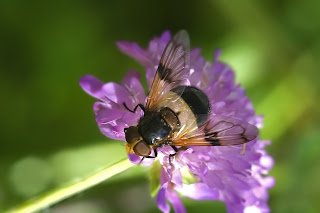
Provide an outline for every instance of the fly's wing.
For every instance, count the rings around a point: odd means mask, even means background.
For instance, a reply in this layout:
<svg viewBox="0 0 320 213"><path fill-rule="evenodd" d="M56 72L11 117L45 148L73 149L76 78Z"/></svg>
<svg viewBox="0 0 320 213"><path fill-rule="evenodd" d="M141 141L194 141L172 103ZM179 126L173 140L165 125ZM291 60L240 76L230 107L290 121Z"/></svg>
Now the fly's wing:
<svg viewBox="0 0 320 213"><path fill-rule="evenodd" d="M156 110L161 98L161 96L171 89L181 84L188 76L186 69L189 63L190 58L189 53L189 37L186 31L182 30L183 31L179 31L167 45L163 53L156 72L151 88L148 98L146 106L146 110L151 111Z"/></svg>
<svg viewBox="0 0 320 213"><path fill-rule="evenodd" d="M246 122L233 118L214 115L204 125L198 129L194 131L190 132L179 132L172 138L171 145L180 146L223 146L243 144L253 140L258 136L259 132L257 127Z"/></svg>

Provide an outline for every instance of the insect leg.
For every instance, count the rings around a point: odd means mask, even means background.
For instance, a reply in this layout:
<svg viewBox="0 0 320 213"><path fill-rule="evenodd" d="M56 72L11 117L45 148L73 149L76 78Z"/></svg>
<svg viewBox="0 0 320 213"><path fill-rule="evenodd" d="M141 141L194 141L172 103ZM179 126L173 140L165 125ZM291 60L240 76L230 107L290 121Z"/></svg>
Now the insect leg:
<svg viewBox="0 0 320 213"><path fill-rule="evenodd" d="M145 158L144 156L140 161L139 164L140 165Z"/></svg>
<svg viewBox="0 0 320 213"><path fill-rule="evenodd" d="M154 152L155 156L145 156L140 160L139 164L141 164L144 159L147 158L156 158L158 154L157 150L155 149L157 148L154 148Z"/></svg>
<svg viewBox="0 0 320 213"><path fill-rule="evenodd" d="M145 158L156 158L158 154L158 153L155 147L154 150L154 156L145 156Z"/></svg>
<svg viewBox="0 0 320 213"><path fill-rule="evenodd" d="M178 151L179 150L175 147L177 146L171 145L172 149L176 152L175 155Z"/></svg>
<svg viewBox="0 0 320 213"><path fill-rule="evenodd" d="M136 105L136 107L132 110L128 108L125 102L123 102L124 107L129 111L133 113L135 113L138 107L140 107L143 111L144 113L145 111L145 107L141 104Z"/></svg>
<svg viewBox="0 0 320 213"><path fill-rule="evenodd" d="M170 145L175 152L174 154L170 154L169 157L169 163L171 166L172 162L171 160L178 152L178 150L175 146L171 145Z"/></svg>

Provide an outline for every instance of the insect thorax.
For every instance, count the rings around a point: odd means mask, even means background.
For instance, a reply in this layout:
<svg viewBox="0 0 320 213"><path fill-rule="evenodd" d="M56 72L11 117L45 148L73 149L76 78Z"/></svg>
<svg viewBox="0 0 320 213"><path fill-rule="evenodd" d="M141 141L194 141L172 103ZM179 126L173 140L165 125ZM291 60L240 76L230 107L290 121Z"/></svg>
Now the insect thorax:
<svg viewBox="0 0 320 213"><path fill-rule="evenodd" d="M143 117L141 119L138 126L140 134L144 140L147 144L152 145L156 143L157 141L165 138L168 137L172 129L170 127L166 122L159 112L155 112L153 113L148 113Z"/></svg>
<svg viewBox="0 0 320 213"><path fill-rule="evenodd" d="M183 128L185 132L194 130L201 126L207 120L210 110L210 105L207 96L200 90L194 87L180 86L170 91L163 97L164 101L159 104L159 108L157 112L146 112L145 116L140 119L138 127L140 135L148 145L162 145L166 140L170 140L170 137L181 128Z"/></svg>

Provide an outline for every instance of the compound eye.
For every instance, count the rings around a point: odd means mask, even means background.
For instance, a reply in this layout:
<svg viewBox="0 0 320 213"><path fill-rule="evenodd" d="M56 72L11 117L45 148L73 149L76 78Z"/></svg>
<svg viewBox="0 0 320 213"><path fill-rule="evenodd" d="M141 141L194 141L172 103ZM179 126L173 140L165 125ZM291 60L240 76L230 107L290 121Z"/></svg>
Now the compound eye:
<svg viewBox="0 0 320 213"><path fill-rule="evenodd" d="M149 156L151 152L151 150L150 146L149 146L145 143L146 142L142 140L140 141L135 145L133 149L135 153L136 154L140 156Z"/></svg>
<svg viewBox="0 0 320 213"><path fill-rule="evenodd" d="M129 143L131 143L140 139L140 135L138 131L138 128L135 126L130 126L127 130L126 128L125 135L126 141Z"/></svg>

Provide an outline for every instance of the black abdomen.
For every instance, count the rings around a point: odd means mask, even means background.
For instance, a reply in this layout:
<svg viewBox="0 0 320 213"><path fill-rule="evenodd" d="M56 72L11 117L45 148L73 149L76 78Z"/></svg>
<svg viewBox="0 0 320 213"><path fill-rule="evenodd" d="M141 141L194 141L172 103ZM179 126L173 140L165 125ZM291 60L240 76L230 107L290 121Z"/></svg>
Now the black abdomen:
<svg viewBox="0 0 320 213"><path fill-rule="evenodd" d="M210 111L210 103L206 94L200 90L195 87L189 86L180 86L170 90L173 92L177 93L188 105L194 114L196 118L198 127L202 126L207 119L209 115Z"/></svg>

